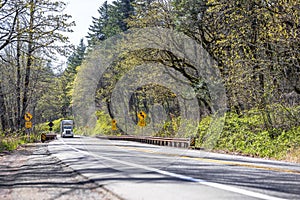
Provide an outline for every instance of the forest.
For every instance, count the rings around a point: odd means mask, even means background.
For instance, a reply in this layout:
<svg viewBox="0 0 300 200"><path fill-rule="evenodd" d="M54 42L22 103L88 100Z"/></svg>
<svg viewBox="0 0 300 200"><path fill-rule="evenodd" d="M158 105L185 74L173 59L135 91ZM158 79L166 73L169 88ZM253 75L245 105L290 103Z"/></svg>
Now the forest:
<svg viewBox="0 0 300 200"><path fill-rule="evenodd" d="M93 16L93 21L86 35L87 45L83 38L75 48L69 43L65 33L71 32L76 22L64 10L67 5L63 1L39 0L0 0L0 123L1 127L0 142L0 149L10 148L9 142L27 136L17 143L13 142L14 147L32 137L38 136L41 131L46 131L48 121L54 121L57 130L59 120L63 118L73 118L73 94L78 84L78 72L88 67L88 58L99 46L115 36L136 29L160 27L182 33L203 47L216 62L226 93L226 116L222 132L215 145L213 150L225 152L295 161L300 162L300 4L298 0L149 0L120 0L103 3L98 9L98 16ZM97 122L91 134L115 134L111 130L111 121L114 117L111 111L111 95L116 84L123 74L129 71L133 65L144 63L159 63L182 74L190 83L196 94L200 111L198 130L196 136L196 146L203 146L211 122L214 109L211 105L212 100L206 84L199 74L195 73L193 65L169 51L150 48L132 51L122 55L105 71L103 79L99 82L95 98ZM176 131L182 120L178 100L175 94L170 90L161 86L148 84L140 87L130 98L129 104L132 119L137 123L135 113L142 109L149 114L151 106L159 104L166 114L164 126L152 135L164 137L176 137ZM24 116L27 111L33 115L34 128L26 130ZM68 57L66 69L58 65L57 54ZM78 133L85 133L85 127L76 127ZM120 129L118 134L130 134Z"/></svg>

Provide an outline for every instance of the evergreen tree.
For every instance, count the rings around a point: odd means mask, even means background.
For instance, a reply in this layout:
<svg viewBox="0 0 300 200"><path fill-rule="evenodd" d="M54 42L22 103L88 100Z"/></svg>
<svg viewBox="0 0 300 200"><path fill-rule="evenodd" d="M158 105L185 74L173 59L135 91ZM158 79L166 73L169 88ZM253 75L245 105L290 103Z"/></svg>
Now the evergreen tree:
<svg viewBox="0 0 300 200"><path fill-rule="evenodd" d="M109 17L108 14L109 10L107 1L105 1L102 6L98 9L98 12L100 16L99 18L93 17L92 16L93 22L92 20L92 25L90 25L88 34L87 39L88 37L88 45L91 46L95 44L98 40L102 40L106 39L106 36L104 32L104 28L109 25L108 24Z"/></svg>
<svg viewBox="0 0 300 200"><path fill-rule="evenodd" d="M120 24L119 24L122 31L124 31L128 30L128 26L126 20L127 19L134 14L134 7L131 5L135 2L132 0L121 0L119 4L120 6L121 19Z"/></svg>
<svg viewBox="0 0 300 200"><path fill-rule="evenodd" d="M67 117L71 112L71 108L70 108L72 96L71 98L71 91L73 87L73 83L77 73L77 67L79 67L82 63L85 57L86 46L84 43L83 39L81 39L79 44L77 47L68 59L68 66L64 72L62 78L61 76L60 85L62 93L60 98L61 104L62 102L61 109L61 114L63 117Z"/></svg>
<svg viewBox="0 0 300 200"><path fill-rule="evenodd" d="M79 44L75 50L68 59L68 66L67 71L70 71L75 72L76 67L80 66L85 57L86 45L84 43L83 39L81 39Z"/></svg>
<svg viewBox="0 0 300 200"><path fill-rule="evenodd" d="M103 5L98 9L99 16L98 18L94 17L93 16L93 20L92 25L90 25L88 34L87 39L88 37L88 43L89 47L91 47L97 43L97 41L105 40L106 39L114 35L124 31L128 30L128 26L126 20L127 19L133 14L134 10L133 5L132 7L133 0L122 0L118 1L113 1L112 4L108 4L106 0Z"/></svg>

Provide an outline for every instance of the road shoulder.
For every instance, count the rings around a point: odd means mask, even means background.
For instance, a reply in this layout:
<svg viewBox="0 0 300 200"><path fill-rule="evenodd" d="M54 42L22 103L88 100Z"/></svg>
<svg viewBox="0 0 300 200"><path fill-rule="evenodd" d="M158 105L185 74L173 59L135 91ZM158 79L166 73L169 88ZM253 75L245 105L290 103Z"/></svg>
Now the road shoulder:
<svg viewBox="0 0 300 200"><path fill-rule="evenodd" d="M34 144L27 144L10 153L6 153L0 157L0 199L4 199L8 200L13 199L74 199L72 200L81 199L93 199L116 200L118 198L102 187L80 175L70 168L61 163L61 161L51 155L48 151L47 144L41 144L38 143Z"/></svg>

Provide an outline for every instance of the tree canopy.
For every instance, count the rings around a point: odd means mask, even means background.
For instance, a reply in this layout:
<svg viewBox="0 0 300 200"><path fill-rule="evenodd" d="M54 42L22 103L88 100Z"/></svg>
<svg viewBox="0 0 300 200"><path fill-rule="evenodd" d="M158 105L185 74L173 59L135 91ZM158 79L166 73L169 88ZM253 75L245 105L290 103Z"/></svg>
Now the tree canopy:
<svg viewBox="0 0 300 200"><path fill-rule="evenodd" d="M105 2L98 8L98 16L94 16L87 35L87 46L82 39L76 48L70 49L67 38L62 33L71 31L74 22L69 22L70 16L62 13L66 3L59 1L37 0L2 0L0 4L0 61L1 65L0 98L0 121L2 130L17 129L24 127L24 121L22 117L26 111L35 112L42 116L41 121L49 120L53 117L51 111L55 117L70 117L72 113L72 95L77 79L77 72L88 67L86 56L97 50L97 45L102 44L110 38L132 29L161 27L182 33L203 47L217 63L227 95L227 111L241 118L254 110L261 116L263 129L268 131L270 137L275 138L283 131L287 131L299 126L300 80L300 39L299 35L300 25L300 6L298 0L253 0L249 1L217 0L120 0L109 3ZM113 118L110 99L114 88L120 79L135 66L145 63L158 63L179 73L188 80L196 94L200 110L200 119L205 119L213 113L212 100L207 84L202 75L195 70L194 64L168 50L148 48L130 51L128 47L128 51L118 56L105 72L98 84L95 100L100 110L104 104L108 109L109 117ZM133 113L142 109L150 113L150 107L160 103L168 115L167 120L171 125L172 117L180 118L178 100L170 90L159 85L151 84L139 87L130 99L130 108ZM60 73L54 73L51 69L55 55L54 51L64 55L70 52L66 69ZM122 49L127 44L119 44Z"/></svg>
<svg viewBox="0 0 300 200"><path fill-rule="evenodd" d="M68 38L62 34L70 31L74 23L68 19L72 16L62 13L66 5L63 1L34 0L18 1L5 0L1 1L0 10L0 61L1 65L0 94L1 114L0 114L2 130L17 130L23 128L25 123L24 116L25 112L30 112L34 114L36 111L38 101L44 93L48 92L49 86L53 83L51 77L55 76L49 66L51 66L51 60L55 60L56 53L64 55L70 50L70 44L68 44ZM37 122L41 119L35 118Z"/></svg>

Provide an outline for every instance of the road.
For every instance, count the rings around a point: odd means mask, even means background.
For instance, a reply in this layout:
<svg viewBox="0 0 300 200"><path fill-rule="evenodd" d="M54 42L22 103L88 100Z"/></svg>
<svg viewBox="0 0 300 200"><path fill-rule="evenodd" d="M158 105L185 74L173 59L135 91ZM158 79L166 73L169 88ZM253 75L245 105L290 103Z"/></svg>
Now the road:
<svg viewBox="0 0 300 200"><path fill-rule="evenodd" d="M68 167L55 157L50 154L49 155L47 143L33 143L29 144L20 145L17 150L0 154L0 199L3 200L78 200L86 199L91 200L118 200L120 199L106 189L99 186L99 185L77 173L72 168Z"/></svg>
<svg viewBox="0 0 300 200"><path fill-rule="evenodd" d="M115 141L86 137L76 137L74 138L60 138L50 143L48 147L49 151L67 165L86 177L109 190L122 199L135 200L142 199L146 200L161 199L171 200L194 199L246 199L266 199L270 200L289 199L300 199L300 164L295 164L261 159L211 153L201 151L158 146L126 141Z"/></svg>

